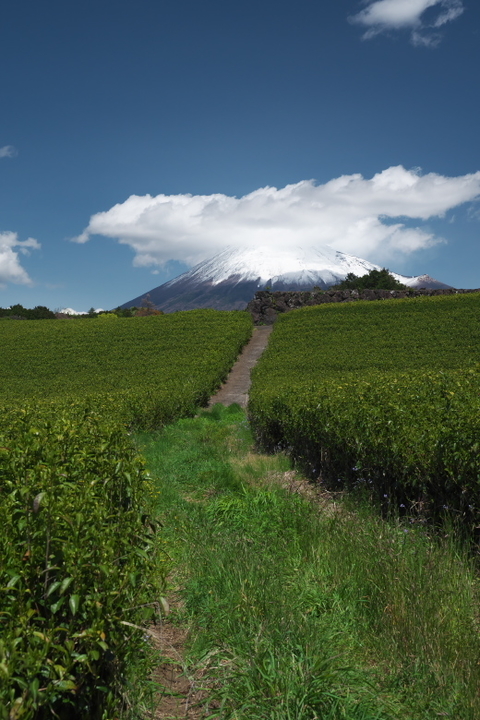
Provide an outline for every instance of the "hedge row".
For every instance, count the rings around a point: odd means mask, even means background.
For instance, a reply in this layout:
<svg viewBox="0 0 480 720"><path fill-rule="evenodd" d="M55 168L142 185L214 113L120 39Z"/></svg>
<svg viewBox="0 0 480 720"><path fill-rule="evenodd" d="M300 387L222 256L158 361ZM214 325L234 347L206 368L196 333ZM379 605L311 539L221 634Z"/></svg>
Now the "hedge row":
<svg viewBox="0 0 480 720"><path fill-rule="evenodd" d="M158 614L162 585L168 564L155 520L149 517L152 489L130 435L132 428L152 429L183 416L194 414L223 380L252 331L251 317L246 313L222 313L209 310L100 323L79 320L74 323L24 321L2 325L2 354L0 360L0 720L44 720L57 717L63 720L106 720L145 717L152 686L149 679L154 653L143 628Z"/></svg>
<svg viewBox="0 0 480 720"><path fill-rule="evenodd" d="M152 422L161 421L163 405L166 422L207 401L210 395L226 377L241 348L248 340L252 331L251 316L245 312L221 312L213 310L198 310L136 319L116 318L115 322L96 322L86 319L62 323L53 320L6 323L1 327L2 352L0 359L0 404L22 403L33 398L43 401L88 398L90 403L99 403L109 412L120 409L116 414L126 422L142 416L143 407L156 408Z"/></svg>
<svg viewBox="0 0 480 720"><path fill-rule="evenodd" d="M1 416L0 433L0 719L23 718L113 718L147 691L138 678L146 675L149 652L141 626L154 614L162 580L160 547L154 522L148 518L148 479L125 431L79 405L40 416L37 410L20 410Z"/></svg>
<svg viewBox="0 0 480 720"><path fill-rule="evenodd" d="M340 489L344 486L364 485L387 506L429 509L437 514L449 508L477 523L480 512L480 366L477 362L480 348L480 295L455 297L426 298L373 305L326 306L296 311L279 319L266 352L255 371L249 406L250 417L260 445L270 449L283 448L330 488Z"/></svg>

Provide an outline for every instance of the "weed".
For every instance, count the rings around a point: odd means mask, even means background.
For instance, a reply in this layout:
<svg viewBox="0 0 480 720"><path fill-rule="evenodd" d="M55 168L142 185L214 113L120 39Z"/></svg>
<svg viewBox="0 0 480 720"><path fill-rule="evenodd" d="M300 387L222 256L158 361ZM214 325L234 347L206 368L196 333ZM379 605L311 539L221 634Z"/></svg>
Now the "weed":
<svg viewBox="0 0 480 720"><path fill-rule="evenodd" d="M159 511L176 558L185 606L184 619L191 628L188 662L205 666L217 703L214 716L230 720L394 720L422 720L439 716L470 720L480 717L479 680L478 583L474 569L454 541L433 539L419 526L383 521L370 506L355 507L337 501L335 512L283 489L281 479L287 472L285 456L255 457L244 413L235 406L225 409L218 407L194 419L182 420L154 436L143 436L141 440L160 495Z"/></svg>

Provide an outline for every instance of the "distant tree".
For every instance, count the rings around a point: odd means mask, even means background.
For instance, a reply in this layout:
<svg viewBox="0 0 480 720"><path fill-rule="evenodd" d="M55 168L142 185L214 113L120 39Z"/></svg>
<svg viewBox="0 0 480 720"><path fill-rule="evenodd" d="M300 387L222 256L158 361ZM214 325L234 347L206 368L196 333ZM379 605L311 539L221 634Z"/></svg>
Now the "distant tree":
<svg viewBox="0 0 480 720"><path fill-rule="evenodd" d="M407 287L395 279L388 269L384 268L380 270L374 269L364 276L358 276L353 273L348 273L344 281L332 287L331 289L338 290L361 290L372 289L395 290L404 290L408 289Z"/></svg>
<svg viewBox="0 0 480 720"><path fill-rule="evenodd" d="M158 315L164 315L163 311L155 309L142 307L144 308L142 308L138 309L135 314L135 317L142 317Z"/></svg>
<svg viewBox="0 0 480 720"><path fill-rule="evenodd" d="M56 319L55 313L51 311L45 306L37 306L33 309L29 309L20 304L16 304L8 308L0 308L0 317L9 317L13 319Z"/></svg>
<svg viewBox="0 0 480 720"><path fill-rule="evenodd" d="M140 309L136 313L136 317L140 316L157 315L163 314L163 312L157 309L150 297L150 294L148 294L142 299L142 303Z"/></svg>
<svg viewBox="0 0 480 720"><path fill-rule="evenodd" d="M28 316L29 319L56 319L55 313L50 310L44 306L36 306L33 310L28 311L29 315Z"/></svg>
<svg viewBox="0 0 480 720"><path fill-rule="evenodd" d="M136 307L132 307L126 308L117 307L111 312L113 312L119 317L134 317L136 313L137 309Z"/></svg>
<svg viewBox="0 0 480 720"><path fill-rule="evenodd" d="M21 318L27 318L27 314L28 312L26 308L25 308L20 304L14 304L16 305L12 305L9 309L9 313L8 313L10 317Z"/></svg>

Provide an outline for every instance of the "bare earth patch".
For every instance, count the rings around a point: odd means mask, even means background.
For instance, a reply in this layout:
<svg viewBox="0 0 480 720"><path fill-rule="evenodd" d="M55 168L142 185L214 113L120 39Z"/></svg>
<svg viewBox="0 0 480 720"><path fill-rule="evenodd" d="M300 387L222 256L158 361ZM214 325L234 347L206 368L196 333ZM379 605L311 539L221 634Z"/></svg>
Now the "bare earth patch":
<svg viewBox="0 0 480 720"><path fill-rule="evenodd" d="M241 407L246 407L248 402L248 392L251 384L250 375L251 370L255 365L268 344L269 337L272 330L272 326L262 326L254 328L252 337L243 350L233 367L225 383L214 396L210 399L209 408L218 402L226 406L237 402Z"/></svg>
<svg viewBox="0 0 480 720"><path fill-rule="evenodd" d="M156 710L152 717L156 720L202 720L207 716L206 703L210 690L201 668L197 668L193 671L187 668L184 658L188 634L188 629L169 621L168 617L164 617L161 623L150 627L149 633L156 648L162 656L163 662L155 671L152 679L158 683L159 687ZM177 609L181 608L182 603L176 594L172 593L170 597L171 607ZM210 702L210 711L212 706Z"/></svg>
<svg viewBox="0 0 480 720"><path fill-rule="evenodd" d="M214 708L208 698L211 689L202 668L187 669L185 661L185 651L188 635L188 630L169 621L167 616L161 624L150 628L152 638L164 661L157 669L153 677L159 684L160 688L157 707L154 716L155 720L202 720L210 714ZM242 407L247 407L250 384L250 372L267 346L272 326L261 326L254 329L252 338L246 346L233 367L226 382L210 400L209 408L218 402L226 406L236 402ZM262 484L278 484L290 492L299 494L318 505L321 510L333 513L339 509L334 494L327 493L311 483L293 470L282 472L272 470L272 457L252 452L240 459L231 458L238 473L242 474L242 466L252 465L262 470ZM169 601L173 607L179 607L181 601L173 594Z"/></svg>
<svg viewBox="0 0 480 720"><path fill-rule="evenodd" d="M160 625L151 627L150 632L155 645L165 660L155 672L153 678L161 687L156 711L153 717L157 720L200 720L206 716L206 701L208 697L208 688L200 668L191 674L187 670L184 658L188 631L170 622L165 618ZM272 326L254 328L252 337L243 350L233 367L225 383L210 400L209 408L218 402L226 406L236 402L242 407L246 407L248 400L248 392L251 384L250 372L267 346ZM174 606L178 601L174 598L168 598Z"/></svg>
<svg viewBox="0 0 480 720"><path fill-rule="evenodd" d="M184 659L188 635L188 629L169 622L165 617L161 624L150 628L150 634L156 647L165 661L159 666L152 677L160 686L156 711L152 718L156 720L204 720L216 708L209 698L211 687L207 679L207 673L200 667L188 670ZM342 493L330 493L313 484L294 470L283 472L273 472L267 468L272 457L250 452L242 462L264 465L264 475L261 481L262 486L277 484L289 492L300 495L317 506L320 512L331 514L345 511L337 501ZM180 607L180 602L174 594L169 600L174 607ZM233 464L240 470L239 461L233 460Z"/></svg>

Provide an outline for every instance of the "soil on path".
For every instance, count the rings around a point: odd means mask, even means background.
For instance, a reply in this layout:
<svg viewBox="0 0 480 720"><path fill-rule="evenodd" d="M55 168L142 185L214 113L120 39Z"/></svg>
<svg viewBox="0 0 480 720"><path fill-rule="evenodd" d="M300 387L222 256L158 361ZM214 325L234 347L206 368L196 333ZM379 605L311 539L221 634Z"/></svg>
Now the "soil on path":
<svg viewBox="0 0 480 720"><path fill-rule="evenodd" d="M170 623L167 621L150 629L150 635L165 660L153 676L163 690L159 692L158 704L154 716L155 720L199 720L205 717L205 701L208 694L208 687L203 679L201 671L197 670L192 676L188 673L183 660L183 655L188 630ZM225 383L210 400L209 408L218 402L226 406L236 402L242 407L246 407L251 383L250 373L268 344L272 326L261 326L254 328L252 337L243 350L233 367Z"/></svg>
<svg viewBox="0 0 480 720"><path fill-rule="evenodd" d="M213 708L211 703L207 705L210 688L200 667L189 671L184 660L184 655L188 634L187 628L172 623L166 618L161 624L151 628L149 632L155 646L160 653L163 661L151 678L159 684L156 709L152 717L156 720L204 720ZM178 603L174 595L172 598L174 605Z"/></svg>
<svg viewBox="0 0 480 720"><path fill-rule="evenodd" d="M226 381L215 395L210 398L209 407L217 403L227 406L233 403L237 403L242 407L246 407L248 402L248 394L251 384L250 373L265 349L268 343L269 337L272 330L272 326L262 326L254 328L252 337L249 342L245 347L234 365Z"/></svg>

